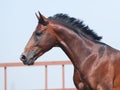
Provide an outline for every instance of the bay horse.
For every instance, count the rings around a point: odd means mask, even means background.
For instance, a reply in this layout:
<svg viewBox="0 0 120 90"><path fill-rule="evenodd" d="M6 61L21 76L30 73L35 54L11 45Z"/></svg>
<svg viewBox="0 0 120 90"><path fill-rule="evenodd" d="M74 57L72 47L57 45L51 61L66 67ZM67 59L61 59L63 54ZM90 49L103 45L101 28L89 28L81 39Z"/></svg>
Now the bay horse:
<svg viewBox="0 0 120 90"><path fill-rule="evenodd" d="M120 51L115 49L110 46L106 44L101 42L102 37L98 35L81 21L73 17L68 16L67 14L63 14L61 13L47 18L44 16L39 12L39 16L37 13L36 16L38 20L38 24L30 39L25 48L20 58L22 62L26 65L33 65L36 59L52 48L55 47L60 47L66 54L70 59L72 63L74 66L74 73L73 80L75 85L78 90L120 90Z"/></svg>

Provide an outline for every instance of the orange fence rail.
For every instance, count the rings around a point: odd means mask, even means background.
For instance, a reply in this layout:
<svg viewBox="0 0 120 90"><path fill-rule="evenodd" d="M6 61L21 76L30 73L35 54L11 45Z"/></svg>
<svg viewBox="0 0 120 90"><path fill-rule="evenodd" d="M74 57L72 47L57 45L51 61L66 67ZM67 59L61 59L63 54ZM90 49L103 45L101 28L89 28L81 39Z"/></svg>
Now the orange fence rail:
<svg viewBox="0 0 120 90"><path fill-rule="evenodd" d="M52 61L48 62L37 62L32 66L45 66L45 89L33 89L36 90L77 90L74 88L65 88L65 72L64 67L65 65L69 65L73 64L69 61ZM55 65L61 65L62 67L62 88L60 88L48 89L48 66L50 66L50 65L54 66ZM7 68L10 67L20 67L20 66L24 67L26 66L21 63L0 63L0 67L3 67L4 69L4 90L7 90Z"/></svg>

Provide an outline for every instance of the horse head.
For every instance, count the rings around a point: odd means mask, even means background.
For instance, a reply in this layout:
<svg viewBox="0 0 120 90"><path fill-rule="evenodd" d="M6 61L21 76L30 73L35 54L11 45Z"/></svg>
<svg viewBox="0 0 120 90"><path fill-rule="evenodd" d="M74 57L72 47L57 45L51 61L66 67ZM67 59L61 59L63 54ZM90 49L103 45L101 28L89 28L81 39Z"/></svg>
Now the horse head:
<svg viewBox="0 0 120 90"><path fill-rule="evenodd" d="M33 33L30 39L25 47L24 51L21 56L20 58L23 63L27 65L31 65L34 64L34 61L43 54L47 51L51 49L51 48L57 44L57 41L54 35L50 34L52 33L52 29L53 29L50 25L50 24L49 20L45 17L39 12L39 15L38 15L35 13L38 20L38 24L35 31Z"/></svg>

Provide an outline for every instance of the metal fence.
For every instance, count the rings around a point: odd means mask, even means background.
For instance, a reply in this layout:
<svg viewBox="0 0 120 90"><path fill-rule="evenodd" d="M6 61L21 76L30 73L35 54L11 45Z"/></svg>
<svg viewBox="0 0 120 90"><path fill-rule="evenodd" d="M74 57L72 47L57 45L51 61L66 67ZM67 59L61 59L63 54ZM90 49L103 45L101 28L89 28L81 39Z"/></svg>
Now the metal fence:
<svg viewBox="0 0 120 90"><path fill-rule="evenodd" d="M36 90L77 90L74 88L65 88L65 65L69 65L73 64L69 61L51 61L47 62L37 62L32 66L45 66L45 89L33 89ZM48 66L55 66L56 65L61 65L62 67L62 88L57 88L49 89L48 86ZM4 68L4 90L7 90L7 68L11 67L15 67L13 68L18 67L24 67L26 66L21 63L0 63L0 69L1 67Z"/></svg>

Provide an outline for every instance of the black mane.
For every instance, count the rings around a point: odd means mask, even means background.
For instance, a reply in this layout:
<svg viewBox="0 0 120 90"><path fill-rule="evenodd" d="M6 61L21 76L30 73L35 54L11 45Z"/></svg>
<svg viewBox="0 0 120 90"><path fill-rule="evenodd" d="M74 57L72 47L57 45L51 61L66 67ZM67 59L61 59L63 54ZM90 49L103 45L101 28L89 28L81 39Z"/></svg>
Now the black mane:
<svg viewBox="0 0 120 90"><path fill-rule="evenodd" d="M57 21L57 22L61 23L61 24L66 26L70 28L72 29L70 30L72 30L78 34L81 34L92 40L96 41L100 41L102 38L103 37L99 36L94 32L92 31L94 30L92 30L87 26L82 23L84 22L73 17L70 17L66 14L64 14L60 13L62 14L57 14L51 17L48 17L48 19Z"/></svg>

